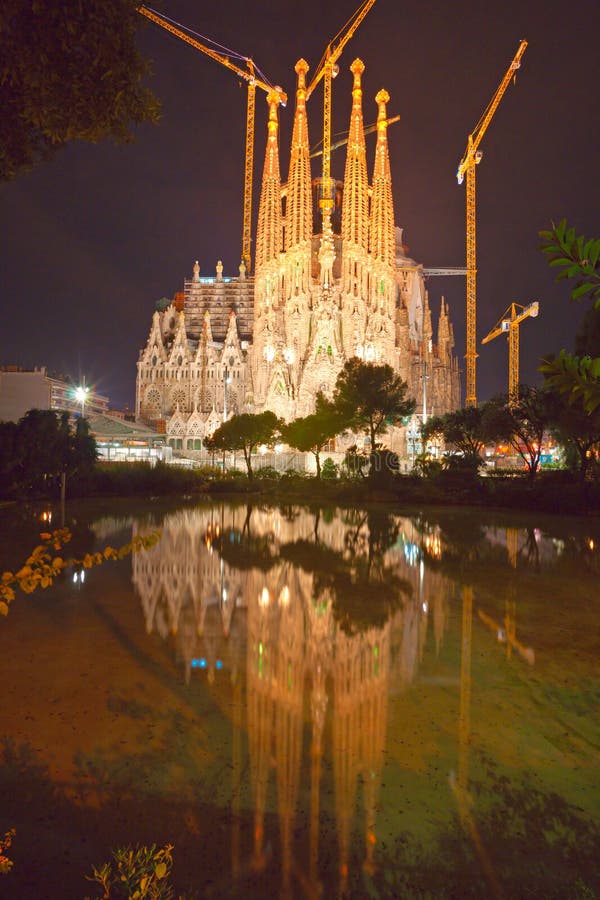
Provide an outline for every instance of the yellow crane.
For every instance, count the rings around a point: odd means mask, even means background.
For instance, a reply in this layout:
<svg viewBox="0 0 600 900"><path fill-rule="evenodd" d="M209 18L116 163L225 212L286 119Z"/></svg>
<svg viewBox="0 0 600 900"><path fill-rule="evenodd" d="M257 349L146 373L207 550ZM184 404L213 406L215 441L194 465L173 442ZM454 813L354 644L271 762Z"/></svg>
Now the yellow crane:
<svg viewBox="0 0 600 900"><path fill-rule="evenodd" d="M344 133L344 137L337 141L331 144L330 149L331 152L347 144L348 142L348 133ZM321 144L323 142L319 142L311 152L310 157L311 159L323 155L323 150ZM364 128L364 133L365 135L373 133L377 130L377 123L374 123ZM397 115L387 119L387 125L389 126L399 121L401 117Z"/></svg>
<svg viewBox="0 0 600 900"><path fill-rule="evenodd" d="M509 354L509 402L515 402L518 398L519 374L519 347L520 341L519 328L522 321L529 317L536 318L539 313L539 301L533 301L525 307L516 303L511 303L501 318L482 341L484 345L502 334L508 334Z"/></svg>
<svg viewBox="0 0 600 900"><path fill-rule="evenodd" d="M334 191L331 176L331 104L332 80L338 73L337 62L344 48L377 0L365 0L327 46L306 93L307 102L319 81L323 80L324 99L322 157L322 176L320 205L324 219L330 216L333 203Z"/></svg>
<svg viewBox="0 0 600 900"><path fill-rule="evenodd" d="M477 273L476 260L476 182L475 169L483 157L479 147L486 131L511 80L520 66L520 62L527 46L527 41L522 40L516 54L485 111L473 131L468 137L467 147L458 167L457 174L458 183L462 184L466 173L466 264L467 268L466 313L466 406L477 406L476 389L476 277Z"/></svg>
<svg viewBox="0 0 600 900"><path fill-rule="evenodd" d="M140 5L137 10L140 14L232 71L247 83L246 145L245 150L244 185L242 243L242 251L241 256L249 273L251 269L251 229L254 151L255 92L257 86L268 93L275 90L283 107L287 102L287 96L281 87L271 85L257 76L255 66L251 58L239 56L246 62L247 70L233 63L229 57L202 43L188 34L175 24L145 5Z"/></svg>

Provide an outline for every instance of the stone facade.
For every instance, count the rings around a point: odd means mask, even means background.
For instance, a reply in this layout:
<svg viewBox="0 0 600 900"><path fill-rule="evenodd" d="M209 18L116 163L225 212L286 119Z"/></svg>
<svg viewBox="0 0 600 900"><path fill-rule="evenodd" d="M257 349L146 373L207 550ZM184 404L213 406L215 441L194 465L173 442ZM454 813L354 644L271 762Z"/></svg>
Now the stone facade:
<svg viewBox="0 0 600 900"><path fill-rule="evenodd" d="M347 359L357 356L368 361L390 364L408 384L408 396L417 399L417 418L447 412L460 406L459 374L448 307L442 298L435 343L431 310L422 267L405 255L401 229L395 226L387 135L387 91L377 93L377 141L372 179L368 179L362 108L362 61L354 60L352 106L344 182L332 182L335 202L320 188L320 234L314 234L314 182L311 175L306 98L307 64L301 59L295 68L298 76L295 114L287 184L280 181L277 94L269 94L268 132L257 228L255 272L251 278L242 262L237 278L225 278L219 261L214 278L201 277L198 261L175 302L154 314L149 336L138 360L136 416L150 423L163 420L171 444L181 450L200 450L203 440L230 414L270 410L287 420L312 412L317 391L331 394L338 374ZM395 449L407 449L401 434L392 439Z"/></svg>

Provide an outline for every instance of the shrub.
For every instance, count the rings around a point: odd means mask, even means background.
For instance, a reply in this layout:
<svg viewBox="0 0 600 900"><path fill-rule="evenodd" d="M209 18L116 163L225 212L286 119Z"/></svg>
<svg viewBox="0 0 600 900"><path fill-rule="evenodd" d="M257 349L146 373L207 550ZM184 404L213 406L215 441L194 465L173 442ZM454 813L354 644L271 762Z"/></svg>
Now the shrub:
<svg viewBox="0 0 600 900"><path fill-rule="evenodd" d="M322 466L321 473L321 477L324 479L334 480L338 478L339 472L339 468L337 464L329 457L324 461Z"/></svg>
<svg viewBox="0 0 600 900"><path fill-rule="evenodd" d="M265 466L265 467L256 469L254 472L254 477L258 479L279 480L280 474L278 470L271 466Z"/></svg>

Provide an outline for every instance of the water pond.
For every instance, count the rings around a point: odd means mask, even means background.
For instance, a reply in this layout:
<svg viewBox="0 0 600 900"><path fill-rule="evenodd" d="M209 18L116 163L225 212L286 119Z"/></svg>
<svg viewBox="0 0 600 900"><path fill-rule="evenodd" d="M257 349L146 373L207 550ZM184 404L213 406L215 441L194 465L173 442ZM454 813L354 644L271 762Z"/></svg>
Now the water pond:
<svg viewBox="0 0 600 900"><path fill-rule="evenodd" d="M71 552L78 557L159 529L161 538L152 549L92 568L72 567L49 589L17 597L0 623L0 834L14 826L13 871L0 877L0 895L18 899L102 897L102 891L86 877L122 845L173 845L175 894L203 898L589 897L600 896L600 671L598 666L600 594L600 520L460 510L318 509L222 503L123 502L84 502L69 507L66 520L73 533ZM54 510L31 507L0 509L2 569L22 565Z"/></svg>

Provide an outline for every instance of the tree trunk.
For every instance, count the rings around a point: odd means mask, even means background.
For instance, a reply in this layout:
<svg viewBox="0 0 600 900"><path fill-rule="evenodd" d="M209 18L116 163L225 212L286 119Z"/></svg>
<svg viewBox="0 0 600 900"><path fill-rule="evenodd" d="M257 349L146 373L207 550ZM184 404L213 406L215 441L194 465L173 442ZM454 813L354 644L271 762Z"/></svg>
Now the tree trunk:
<svg viewBox="0 0 600 900"><path fill-rule="evenodd" d="M315 458L316 459L317 479L318 479L322 478L321 477L320 453L318 450L314 452Z"/></svg>
<svg viewBox="0 0 600 900"><path fill-rule="evenodd" d="M65 527L65 517L66 495L66 473L64 470L61 474L60 504L61 508L61 527Z"/></svg>
<svg viewBox="0 0 600 900"><path fill-rule="evenodd" d="M247 467L249 480L253 480L253 475L251 463L251 448L247 451L244 446L243 452Z"/></svg>

